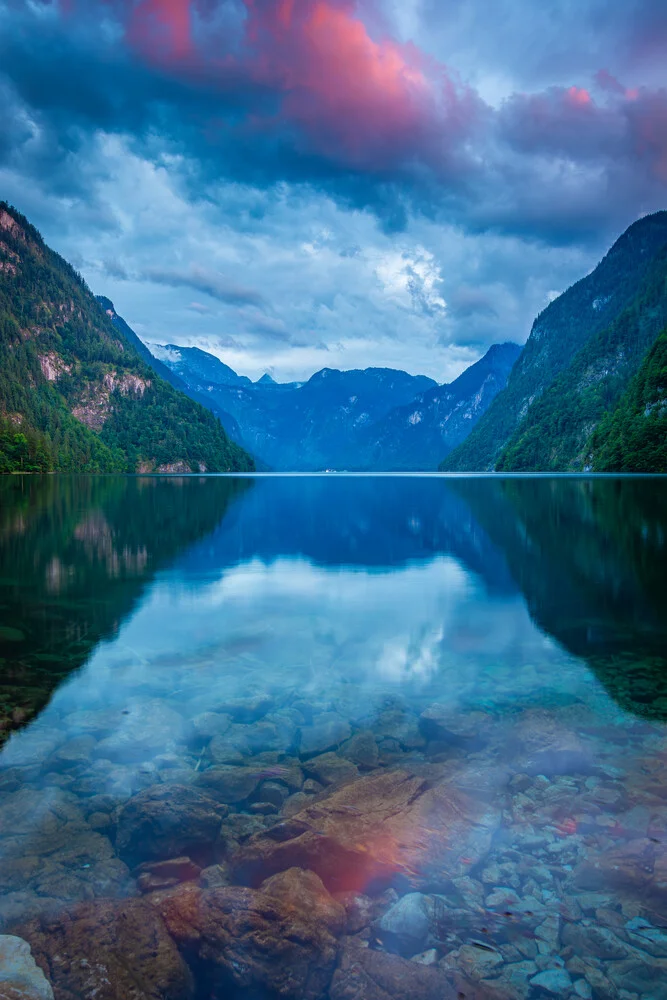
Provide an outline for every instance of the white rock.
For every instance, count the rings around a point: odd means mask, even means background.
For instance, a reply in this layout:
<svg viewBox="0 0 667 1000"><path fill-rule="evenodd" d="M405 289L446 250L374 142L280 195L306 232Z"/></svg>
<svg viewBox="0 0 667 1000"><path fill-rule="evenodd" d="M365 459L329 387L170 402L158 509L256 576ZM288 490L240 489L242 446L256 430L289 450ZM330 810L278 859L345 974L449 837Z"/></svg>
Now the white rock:
<svg viewBox="0 0 667 1000"><path fill-rule="evenodd" d="M21 938L7 935L0 935L0 994L7 992L25 1000L54 1000L53 990L42 971L36 964L32 956L29 944Z"/></svg>

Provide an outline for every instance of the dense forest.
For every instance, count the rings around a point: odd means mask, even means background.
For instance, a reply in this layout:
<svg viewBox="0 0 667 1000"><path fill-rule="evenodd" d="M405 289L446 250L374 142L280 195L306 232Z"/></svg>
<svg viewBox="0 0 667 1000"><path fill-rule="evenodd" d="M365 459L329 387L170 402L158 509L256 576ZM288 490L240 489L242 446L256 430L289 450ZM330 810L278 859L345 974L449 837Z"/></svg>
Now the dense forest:
<svg viewBox="0 0 667 1000"><path fill-rule="evenodd" d="M80 471L94 473L149 471L245 471L254 468L252 458L228 438L219 420L212 413L164 381L144 361L134 345L125 340L74 269L45 245L39 233L14 209L0 201L0 472L63 472Z"/></svg>
<svg viewBox="0 0 667 1000"><path fill-rule="evenodd" d="M616 408L607 414L592 437L590 444L593 468L597 472L626 472L641 473L654 472L667 473L667 328L659 336Z"/></svg>
<svg viewBox="0 0 667 1000"><path fill-rule="evenodd" d="M613 410L662 329L667 325L667 251L662 251L641 284L634 300L609 327L592 337L578 353L568 367L533 404L496 465L497 471L575 471L590 468L592 447L589 439L605 415Z"/></svg>
<svg viewBox="0 0 667 1000"><path fill-rule="evenodd" d="M638 220L619 238L597 268L550 303L536 319L529 338L505 387L462 445L445 458L440 467L445 471L479 471L497 469L520 471L583 469L588 464L586 443L607 410L613 408L665 322L667 258L667 212L662 211Z"/></svg>

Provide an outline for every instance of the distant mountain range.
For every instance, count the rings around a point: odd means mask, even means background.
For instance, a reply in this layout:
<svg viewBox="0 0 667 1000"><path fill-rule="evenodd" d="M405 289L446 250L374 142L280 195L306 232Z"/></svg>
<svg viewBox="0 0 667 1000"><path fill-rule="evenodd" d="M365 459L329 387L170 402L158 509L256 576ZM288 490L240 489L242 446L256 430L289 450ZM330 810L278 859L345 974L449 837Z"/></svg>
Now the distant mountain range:
<svg viewBox="0 0 667 1000"><path fill-rule="evenodd" d="M181 380L193 397L209 403L232 435L239 429L239 440L268 469L309 471L331 469L386 471L434 471L443 454L462 442L503 386L521 349L515 344L494 345L487 354L450 385L439 386L433 379L383 367L348 371L322 369L304 383L277 383L267 374L254 384L211 355L196 348L184 348L172 344L152 348L157 360Z"/></svg>
<svg viewBox="0 0 667 1000"><path fill-rule="evenodd" d="M637 221L619 239L595 270L553 301L536 319L531 335L506 384L468 438L441 462L445 471L667 471L667 360L663 335L667 327L667 212L660 212Z"/></svg>

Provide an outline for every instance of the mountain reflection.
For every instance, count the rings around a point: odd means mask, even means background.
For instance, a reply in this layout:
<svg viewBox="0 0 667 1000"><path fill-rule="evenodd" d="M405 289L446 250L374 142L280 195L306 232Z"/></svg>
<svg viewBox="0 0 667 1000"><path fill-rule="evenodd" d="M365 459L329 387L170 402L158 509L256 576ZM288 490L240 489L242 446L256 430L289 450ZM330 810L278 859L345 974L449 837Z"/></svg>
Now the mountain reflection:
<svg viewBox="0 0 667 1000"><path fill-rule="evenodd" d="M59 682L81 666L101 640L110 639L134 608L145 587L157 570L171 562L182 549L213 530L233 501L248 488L248 481L219 479L99 477L0 477L0 736L38 712Z"/></svg>
<svg viewBox="0 0 667 1000"><path fill-rule="evenodd" d="M514 601L522 595L535 625L572 654L586 662L620 706L648 718L667 719L665 543L667 536L667 483L663 480L381 478L312 477L263 479L67 477L11 479L0 481L0 719L5 730L18 725L46 703L53 688L88 659L98 643L117 634L157 571L170 566L186 580L212 579L255 564L278 567L286 560L301 561L303 586L318 596L320 615L325 616L334 578L308 578L307 566L379 574L433 564L433 587L422 574L418 587L434 591L458 566L489 598L450 620L446 641L458 654L492 651L502 628L502 604L493 612L493 600ZM426 662L437 664L436 646L443 643L441 603L432 601L415 627L418 638L385 641L384 669L390 673L412 658L420 671ZM406 602L388 600L369 613L366 630L380 634L383 614L399 620ZM254 644L262 645L262 626L244 622ZM285 589L287 576L273 575L278 592ZM362 609L369 591L361 589L354 599ZM409 572L402 582L406 595L411 587ZM265 574L262 586L272 587L271 576ZM356 593L352 577L344 585Z"/></svg>

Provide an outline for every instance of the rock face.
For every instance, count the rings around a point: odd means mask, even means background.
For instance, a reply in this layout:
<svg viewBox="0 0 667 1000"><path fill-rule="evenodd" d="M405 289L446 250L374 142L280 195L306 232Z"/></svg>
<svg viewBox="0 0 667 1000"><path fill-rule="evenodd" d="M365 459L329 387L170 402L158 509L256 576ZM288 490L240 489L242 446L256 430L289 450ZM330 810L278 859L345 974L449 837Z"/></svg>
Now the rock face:
<svg viewBox="0 0 667 1000"><path fill-rule="evenodd" d="M0 935L0 1000L53 1000L53 991L42 970L36 965L28 943L19 937Z"/></svg>
<svg viewBox="0 0 667 1000"><path fill-rule="evenodd" d="M144 861L168 859L184 855L203 860L211 859L222 819L228 811L225 807L197 789L177 784L153 786L131 798L119 812L115 847L121 857L132 866Z"/></svg>
<svg viewBox="0 0 667 1000"><path fill-rule="evenodd" d="M337 956L337 936L342 932L346 919L345 909L330 896L319 878L311 872L292 869L268 879L257 891L237 886L203 890L192 887L188 891L176 890L156 902L174 939L190 954L195 955L206 980L220 991L236 986L250 990L267 990L273 995L301 1000L321 1000L331 980Z"/></svg>
<svg viewBox="0 0 667 1000"><path fill-rule="evenodd" d="M48 918L44 917L23 926L21 933L29 943L39 967L47 970L55 992L56 1000L193 1000L192 977L157 911L142 901L135 899L121 902L100 901L83 904Z"/></svg>
<svg viewBox="0 0 667 1000"><path fill-rule="evenodd" d="M488 851L492 837L500 822L499 810L495 804L480 801L444 783L431 788L424 779L401 770L363 778L336 791L328 798L304 809L292 818L250 839L230 861L237 879L254 886L271 874L296 866L316 872L331 891L363 891L370 883L385 881L388 885L398 876L406 877L416 887L443 883L447 879L465 874L468 866L478 860Z"/></svg>
<svg viewBox="0 0 667 1000"><path fill-rule="evenodd" d="M397 956L364 948L353 942L347 946L343 952L331 985L330 994L331 1000L427 1000L456 1000L456 991L442 971L405 960Z"/></svg>

